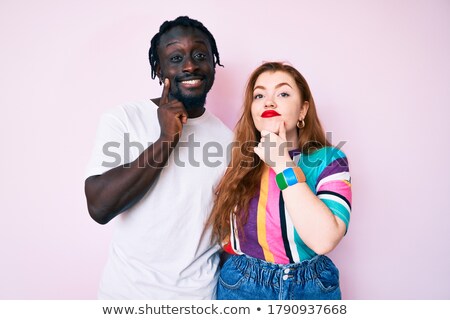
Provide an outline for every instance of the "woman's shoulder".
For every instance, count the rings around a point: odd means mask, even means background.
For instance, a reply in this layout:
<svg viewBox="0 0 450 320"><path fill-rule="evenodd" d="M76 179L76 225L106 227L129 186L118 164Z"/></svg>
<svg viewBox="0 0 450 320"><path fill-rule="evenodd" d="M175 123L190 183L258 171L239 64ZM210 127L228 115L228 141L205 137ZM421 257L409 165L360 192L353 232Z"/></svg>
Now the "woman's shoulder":
<svg viewBox="0 0 450 320"><path fill-rule="evenodd" d="M347 157L345 153L339 148L332 146L328 146L318 149L306 154L302 154L299 160L299 164L301 167L305 167L310 169L315 168L322 168L327 166L334 162L338 161L342 164L347 163Z"/></svg>
<svg viewBox="0 0 450 320"><path fill-rule="evenodd" d="M309 154L309 156L327 159L327 161L333 161L340 158L346 158L346 154L340 148L333 146L327 146L316 150Z"/></svg>

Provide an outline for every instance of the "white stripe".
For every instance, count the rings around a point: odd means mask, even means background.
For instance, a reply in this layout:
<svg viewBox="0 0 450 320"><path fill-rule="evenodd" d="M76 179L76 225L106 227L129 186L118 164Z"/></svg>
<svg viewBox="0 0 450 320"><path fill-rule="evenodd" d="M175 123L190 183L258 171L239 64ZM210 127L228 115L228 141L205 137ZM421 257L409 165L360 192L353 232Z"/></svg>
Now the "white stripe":
<svg viewBox="0 0 450 320"><path fill-rule="evenodd" d="M289 246L290 251L294 262L300 262L300 257L297 250L297 246L295 242L294 233L295 235L294 226L287 210L286 205L285 207L285 211L286 229L286 233L288 238Z"/></svg>
<svg viewBox="0 0 450 320"><path fill-rule="evenodd" d="M236 217L232 212L230 215L231 234L230 236L231 246L236 253L239 254L243 254L240 250L240 244L237 232L236 223ZM236 246L235 244L236 242Z"/></svg>
<svg viewBox="0 0 450 320"><path fill-rule="evenodd" d="M316 188L316 190L320 190L319 189L324 183L335 180L345 180L350 181L350 174L347 170L346 172L342 172L333 174L324 178L320 180Z"/></svg>
<svg viewBox="0 0 450 320"><path fill-rule="evenodd" d="M342 199L341 198L334 195L328 194L319 194L318 197L320 199L325 199L333 201L339 203L345 207L345 208L350 214L351 210L347 203Z"/></svg>
<svg viewBox="0 0 450 320"><path fill-rule="evenodd" d="M301 154L298 154L294 156L293 159L294 163L298 166L299 161L301 156Z"/></svg>

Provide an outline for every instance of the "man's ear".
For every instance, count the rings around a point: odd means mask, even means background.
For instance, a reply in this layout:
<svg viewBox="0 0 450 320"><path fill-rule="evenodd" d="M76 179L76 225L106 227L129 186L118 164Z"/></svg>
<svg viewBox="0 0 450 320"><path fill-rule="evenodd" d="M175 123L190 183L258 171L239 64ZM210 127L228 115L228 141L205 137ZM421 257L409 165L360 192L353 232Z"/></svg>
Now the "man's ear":
<svg viewBox="0 0 450 320"><path fill-rule="evenodd" d="M159 82L161 85L163 81L162 80L162 76L163 78L161 71L161 69L158 63L156 66L156 76L158 77L159 81Z"/></svg>

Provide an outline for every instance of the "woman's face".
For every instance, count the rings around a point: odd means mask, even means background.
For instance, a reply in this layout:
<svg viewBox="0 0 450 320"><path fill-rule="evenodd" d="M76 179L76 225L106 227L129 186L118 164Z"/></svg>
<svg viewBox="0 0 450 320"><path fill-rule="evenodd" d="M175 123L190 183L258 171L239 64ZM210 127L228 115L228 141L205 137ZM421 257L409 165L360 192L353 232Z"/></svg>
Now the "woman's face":
<svg viewBox="0 0 450 320"><path fill-rule="evenodd" d="M258 131L266 130L278 134L280 123L284 121L286 129L286 133L287 141L298 142L298 134L296 125L299 119L304 119L308 108L308 102L302 103L302 99L300 91L293 77L288 73L281 71L266 71L257 78L253 91L253 101L251 107L251 112L254 123Z"/></svg>

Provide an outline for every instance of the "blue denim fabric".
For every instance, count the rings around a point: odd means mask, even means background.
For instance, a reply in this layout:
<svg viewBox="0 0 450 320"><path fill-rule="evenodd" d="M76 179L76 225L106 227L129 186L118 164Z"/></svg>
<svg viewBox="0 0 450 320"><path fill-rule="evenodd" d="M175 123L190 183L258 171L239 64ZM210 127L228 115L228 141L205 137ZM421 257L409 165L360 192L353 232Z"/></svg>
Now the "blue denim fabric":
<svg viewBox="0 0 450 320"><path fill-rule="evenodd" d="M319 255L309 260L294 264L283 265L271 263L244 255L231 255L221 268L217 289L217 300L341 300L341 293L339 285L339 271L331 260L325 256Z"/></svg>

